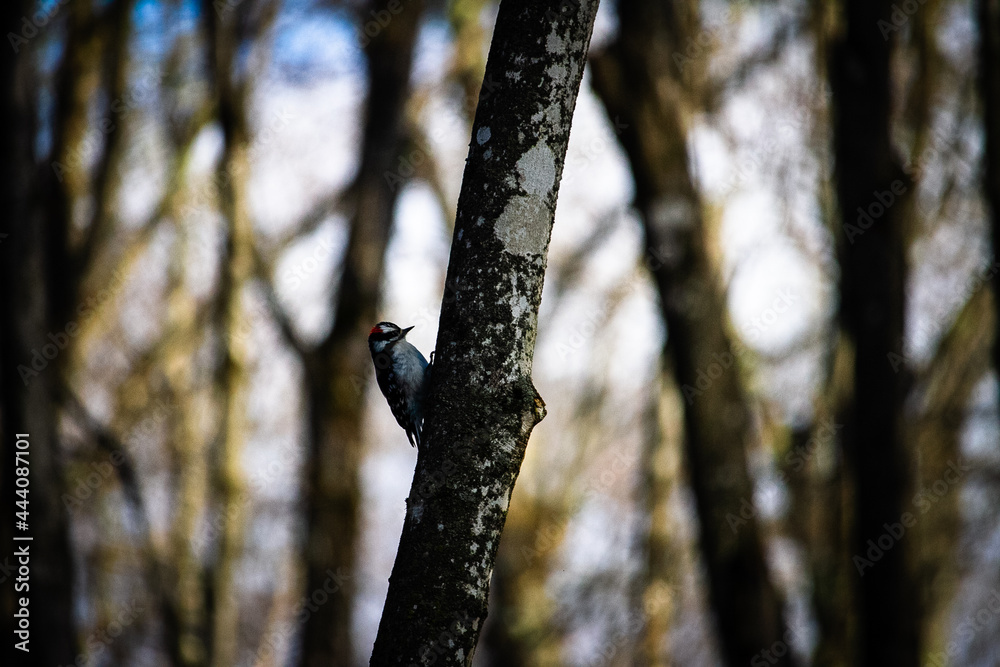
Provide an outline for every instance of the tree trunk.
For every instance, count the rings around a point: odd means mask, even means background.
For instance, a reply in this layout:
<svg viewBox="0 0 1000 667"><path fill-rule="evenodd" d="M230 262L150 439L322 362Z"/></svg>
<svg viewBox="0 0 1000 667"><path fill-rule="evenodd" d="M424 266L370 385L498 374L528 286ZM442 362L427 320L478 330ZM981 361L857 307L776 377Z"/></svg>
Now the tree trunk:
<svg viewBox="0 0 1000 667"><path fill-rule="evenodd" d="M219 413L219 427L212 459L212 493L221 517L218 552L212 565L209 600L209 662L219 667L234 665L238 659L240 607L236 574L243 547L249 504L242 469L242 452L247 436L244 403L247 399L245 392L248 376L245 314L242 307L243 289L250 277L253 266L253 231L248 203L247 180L249 176L249 130L246 112L248 101L248 83L238 79L234 69L237 50L243 45L234 12L219 10L206 0L202 10L207 21L209 61L217 98L219 120L223 135L223 150L216 172L220 210L226 222L226 235L220 260L217 318L221 362L215 372L214 387Z"/></svg>
<svg viewBox="0 0 1000 667"><path fill-rule="evenodd" d="M310 614L305 624L301 664L305 667L354 664L351 636L351 608L353 600L360 492L359 471L362 457L364 401L372 369L365 336L377 319L384 272L384 258L390 235L396 201L405 178L399 173L408 85L422 2L409 2L365 47L368 62L369 86L359 171L352 186L356 206L344 259L339 289L335 295L333 328L313 353L306 356L306 372L310 452L305 473L307 477L306 597L311 600ZM388 11L384 0L374 0L368 7L376 13ZM371 18L366 10L359 20L362 24Z"/></svg>
<svg viewBox="0 0 1000 667"><path fill-rule="evenodd" d="M994 270L1000 262L1000 0L979 0L980 47L979 54L979 68L980 86L983 108L985 148L984 155L984 190L988 206L993 252ZM994 338L993 353L993 367L1000 374L1000 333ZM995 302L1000 308L1000 270L993 273L993 291ZM1000 318L996 322L1000 327Z"/></svg>
<svg viewBox="0 0 1000 667"><path fill-rule="evenodd" d="M921 631L924 656L945 652L950 639L952 600L960 586L956 555L962 526L959 488L951 488L942 496L932 491L940 479L957 486L963 484L966 476L960 444L963 427L966 423L970 395L988 369L996 319L989 288L985 286L971 296L948 333L942 340L931 364L911 396L910 401L919 403L919 417L907 422L906 435L919 454L915 497L921 498L913 513L920 518L914 529L914 541L906 545L915 563L920 585Z"/></svg>
<svg viewBox="0 0 1000 667"><path fill-rule="evenodd" d="M2 495L6 510L0 529L3 581L2 612L6 651L18 657L18 664L47 666L73 663L78 653L73 616L73 569L65 510L61 500L63 483L59 457L58 423L56 401L63 358L50 336L66 336L67 320L55 294L65 275L66 264L53 264L52 249L64 247L66 239L45 209L33 207L31 175L34 169L30 95L34 49L21 45L19 54L8 47L0 58L0 145L3 157L0 196L4 213L0 230L0 274L4 286L0 293L0 412L2 419ZM9 2L2 9L3 25L14 30L24 16L31 16L31 3ZM26 452L29 485L27 496L15 496L17 478L14 451ZM15 635L16 614L21 597L28 597L29 637ZM27 500L27 528L14 526L15 501ZM16 577L22 577L21 564L28 571L28 589L15 592ZM27 653L14 648L13 644L28 638ZM27 449L15 447L19 439L28 441ZM28 561L15 554L27 547ZM14 536L33 538L14 542ZM33 355L40 359L33 366Z"/></svg>
<svg viewBox="0 0 1000 667"><path fill-rule="evenodd" d="M572 119L598 2L535 3L528 0L504 0L500 5L461 191L430 385L424 444L418 455L404 526L372 658L371 665L426 664L470 665L486 614L489 583L510 498L531 430L544 415L544 406L530 378L547 251Z"/></svg>
<svg viewBox="0 0 1000 667"><path fill-rule="evenodd" d="M746 449L754 437L749 405L740 382L738 355L725 330L726 306L706 248L701 202L690 175L686 145L684 72L672 58L696 33L697 6L692 3L665 4L651 0L621 0L618 5L620 35L615 43L593 59L593 85L619 132L636 184L635 202L645 229L648 265L657 288L668 335L665 353L684 397L684 434L685 452L700 523L700 548L707 568L710 601L716 618L718 639L726 665L746 665L778 641L787 649L772 664L788 665L791 657L782 638L784 627L781 600L768 577L759 526L753 515L741 514L741 504L753 500L753 484L746 465Z"/></svg>
<svg viewBox="0 0 1000 667"><path fill-rule="evenodd" d="M676 536L678 526L674 514L674 497L680 481L681 465L680 459L683 421L681 396L673 375L665 373L654 384L654 391L645 417L647 433L640 456L641 473L639 506L647 518L640 551L645 560L645 567L637 585L635 609L640 610L643 628L632 664L653 667L665 667L671 663L671 647L669 643L669 633L675 617L681 612L679 602L683 581L684 548Z"/></svg>
<svg viewBox="0 0 1000 667"><path fill-rule="evenodd" d="M858 594L855 617L859 623L857 665L917 666L919 653L919 612L916 602L916 583L908 568L905 548L888 548L875 561L869 540L877 541L888 531L884 524L901 523L905 518L903 500L910 487L910 461L901 431L902 404L909 381L907 365L891 357L903 336L906 267L904 246L907 199L914 185L903 171L890 139L891 101L890 63L891 45L876 26L894 11L887 1L845 0L843 30L832 37L829 74L833 98L833 135L836 187L843 228L836 230L841 277L839 322L853 351L853 395L839 421L844 424L843 441L846 475L853 492L850 549L857 576L853 580ZM873 561L868 567L859 558Z"/></svg>

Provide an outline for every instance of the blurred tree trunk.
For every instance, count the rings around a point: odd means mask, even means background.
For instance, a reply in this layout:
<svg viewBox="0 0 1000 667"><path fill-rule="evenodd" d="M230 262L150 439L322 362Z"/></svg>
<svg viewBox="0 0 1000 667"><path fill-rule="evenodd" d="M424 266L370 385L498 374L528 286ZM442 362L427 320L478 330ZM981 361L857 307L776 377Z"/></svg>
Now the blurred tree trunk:
<svg viewBox="0 0 1000 667"><path fill-rule="evenodd" d="M449 73L449 77L457 82L463 93L463 111L468 111L470 120L475 109L473 105L478 98L478 94L483 82L485 63L483 52L484 43L488 36L479 20L486 4L486 0L454 0L448 4L448 19L454 35L454 54Z"/></svg>
<svg viewBox="0 0 1000 667"><path fill-rule="evenodd" d="M965 467L961 457L960 440L972 391L988 370L996 320L991 301L991 289L984 287L971 296L949 332L942 340L930 365L912 394L919 411L917 418L907 422L906 435L919 454L916 489L926 490L915 507L919 521L913 529L915 539L907 545L919 576L922 649L923 656L944 653L951 638L951 600L959 586L956 552L962 522L959 490L953 487L944 495L930 494L938 480L962 484Z"/></svg>
<svg viewBox="0 0 1000 667"><path fill-rule="evenodd" d="M562 505L553 505L544 498L520 496L509 509L490 584L490 615L481 635L477 664L485 657L491 667L531 667L559 663L562 650L561 637L555 625L556 606L546 591L546 584L552 559L557 556L571 514Z"/></svg>
<svg viewBox="0 0 1000 667"><path fill-rule="evenodd" d="M836 188L842 228L836 231L840 269L840 325L852 355L852 397L838 421L845 425L842 437L846 475L852 494L850 553L858 577L852 579L857 592L854 616L859 623L857 664L874 666L917 665L920 648L917 586L902 548L873 549L869 541L877 541L905 517L903 500L911 488L911 462L902 432L902 405L910 379L906 364L890 357L903 338L906 270L905 251L907 204L913 185L902 169L890 137L891 99L890 65L891 43L876 26L893 12L887 1L844 0L841 31L832 37L828 71L831 85ZM872 562L867 567L858 558Z"/></svg>
<svg viewBox="0 0 1000 667"><path fill-rule="evenodd" d="M5 157L0 166L0 203L6 213L0 221L0 275L7 288L0 291L0 424L4 432L0 440L0 455L5 463L0 469L0 496L7 507L12 507L19 497L15 495L16 476L13 464L16 439L10 436L25 430L24 382L17 371L20 355L30 351L31 323L24 319L23 309L30 300L12 287L26 281L19 275L29 268L16 259L30 257L26 248L15 247L14 240L20 235L20 247L30 240L23 235L25 230L35 228L29 224L30 197L29 166L33 160L28 119L31 112L23 71L31 62L28 55L6 48L0 56L0 150ZM5 512L0 523L2 582L0 589L0 627L5 637L14 637L15 622L13 618L18 596L9 580L16 561L13 557L14 512ZM13 26L30 11L31 3L22 0L7 2L0 11L0 20L5 28ZM27 280L38 290L42 284Z"/></svg>
<svg viewBox="0 0 1000 667"><path fill-rule="evenodd" d="M1000 261L1000 0L979 0L978 5L980 32L979 59L979 79L983 109L985 145L984 158L984 188L991 229L994 269ZM993 367L1000 374L1000 334L994 339L993 356ZM996 305L1000 308L1000 270L993 273L993 292Z"/></svg>
<svg viewBox="0 0 1000 667"><path fill-rule="evenodd" d="M669 631L681 597L683 550L676 537L677 527L673 517L675 508L671 502L681 481L680 444L683 440L682 426L683 422L682 398L673 373L663 373L655 385L656 390L650 398L651 403L647 412L646 437L643 443L640 462L640 491L639 506L645 514L647 523L639 553L645 556L645 569L636 584L634 607L642 614L642 634L633 664L654 667L670 665Z"/></svg>
<svg viewBox="0 0 1000 667"><path fill-rule="evenodd" d="M957 554L962 522L959 486L965 481L960 443L971 394L989 366L995 314L991 309L991 290L979 288L971 295L947 333L941 339L928 367L916 376L904 403L908 408L903 433L913 460L914 491L906 508L919 517L912 542L906 544L907 557L919 585L916 609L921 655L943 654L951 638L952 601L960 587ZM940 3L931 3L914 17L908 43L901 46L901 56L914 63L916 73L900 114L914 138L907 164L918 164L935 141L931 133L931 120L936 101L941 97L945 58L939 47ZM921 491L933 489L936 482L953 479L957 475L956 486L931 504ZM914 193L903 202L903 215L918 222L921 218ZM919 233L919 223L905 225L907 249ZM950 197L946 194L939 203L943 209ZM935 211L924 217L936 222Z"/></svg>
<svg viewBox="0 0 1000 667"><path fill-rule="evenodd" d="M278 2L262 2L237 9L211 0L205 0L202 9L206 24L211 78L217 99L217 112L223 135L223 150L216 175L221 210L227 225L220 266L218 326L222 357L215 382L221 418L213 464L214 486L221 520L218 552L212 569L208 600L211 628L210 661L213 667L228 667L237 663L240 643L240 597L236 573L243 550L249 501L242 465L242 453L248 434L245 405L248 400L246 390L249 377L247 336L252 324L242 305L244 289L255 270L253 226L250 214L248 184L250 173L250 126L247 113L250 100L251 74L240 76L239 51L247 48L247 60L253 63L252 50L261 48L279 6Z"/></svg>
<svg viewBox="0 0 1000 667"><path fill-rule="evenodd" d="M790 434L791 444L785 459L789 483L792 489L792 533L806 546L812 578L812 599L818 627L818 642L813 654L813 663L818 667L845 667L854 663L857 622L853 615L854 588L851 583L856 572L850 563L851 549L847 527L851 491L846 479L838 443L843 424L837 420L850 396L851 360L846 344L838 342L833 344L825 375L827 381L821 386L814 423L809 427L797 429Z"/></svg>
<svg viewBox="0 0 1000 667"><path fill-rule="evenodd" d="M607 50L593 57L593 85L620 134L636 184L635 202L644 224L647 248L646 261L654 278L668 332L665 352L685 399L684 420L685 451L700 522L700 548L707 568L710 601L717 621L717 635L726 665L745 664L783 638L784 626L781 600L768 577L761 532L754 516L740 517L741 504L753 500L753 484L746 465L746 451L754 436L749 404L742 388L738 360L725 330L726 313L723 295L709 257L699 196L689 174L685 120L688 101L683 79L699 67L698 63L677 63L674 58L697 33L697 3L666 4L649 0L621 0L618 5L619 37ZM774 664L790 664L787 650Z"/></svg>
<svg viewBox="0 0 1000 667"><path fill-rule="evenodd" d="M399 13L389 13L387 6L400 7L384 0L373 0L359 16L361 26L372 20L369 12L389 14L391 21L365 44L369 78L359 170L351 189L356 206L333 310L334 320L331 331L306 359L309 442L307 474L306 598L313 600L305 626L301 664L310 667L352 664L351 619L360 494L359 477L363 443L362 418L371 365L367 344L368 329L376 322L384 272L384 258L391 231L395 205L406 170L401 174L404 114L409 88L408 84L422 5L419 1L405 4Z"/></svg>
<svg viewBox="0 0 1000 667"><path fill-rule="evenodd" d="M39 665L71 664L77 657L78 647L73 615L73 569L65 508L60 500L63 483L59 455L57 396L64 358L50 336L66 336L67 278L65 220L57 219L61 209L51 211L37 205L55 194L38 197L30 176L36 172L33 151L36 127L30 120L34 111L32 79L35 75L35 50L23 44L17 52L8 47L0 58L0 148L3 156L0 192L4 213L0 234L0 271L5 289L0 290L0 414L2 418L3 496L9 509L22 497L16 496L14 454L18 434L29 434L28 530L14 530L12 508L2 520L4 582L2 608L7 650L18 657L18 664ZM14 550L27 546L30 554L30 637L28 654L14 649L12 643L22 640L13 633L16 599L23 596L13 591L19 560ZM32 15L32 3L8 2L2 10L3 26L16 31L23 17ZM68 44L56 100L62 105L72 80L66 72L78 53ZM54 146L58 148L66 126L67 113L56 113ZM57 185L46 163L40 181ZM31 541L13 542L14 535L33 537ZM44 352L46 345L56 350L54 358ZM33 365L33 355L41 359Z"/></svg>
<svg viewBox="0 0 1000 667"><path fill-rule="evenodd" d="M425 436L409 495L406 518L372 657L371 665L424 664L470 665L487 610L488 587L510 498L531 430L544 415L544 406L531 381L530 375L547 250L573 113L598 3L560 6L514 0L502 0L484 78L493 85L481 89L459 203L429 393Z"/></svg>
<svg viewBox="0 0 1000 667"><path fill-rule="evenodd" d="M248 203L247 182L249 175L248 81L237 76L236 53L248 36L245 20L241 13L206 0L201 9L206 20L210 74L217 99L217 112L223 135L223 149L216 173L220 210L226 222L226 236L222 247L217 317L221 356L215 379L215 390L220 413L220 423L212 461L212 486L220 514L218 551L210 574L208 603L209 613L209 661L213 666L228 667L236 663L239 643L239 594L235 574L242 551L248 512L246 491L241 458L247 435L244 403L247 399L245 392L248 376L246 335L249 328L242 305L243 290L253 269L253 232Z"/></svg>
<svg viewBox="0 0 1000 667"><path fill-rule="evenodd" d="M209 642L205 593L205 569L201 560L200 540L194 540L203 511L208 501L209 460L206 439L197 425L198 408L212 399L198 383L198 373L190 362L202 341L198 335L197 306L193 297L182 281L185 264L192 255L184 246L188 245L187 234L181 233L171 270L162 362L175 409L169 414L168 439L174 443L173 461L178 477L171 529L171 541L169 549L170 581L168 596L171 608L164 616L166 649L174 664L188 667L207 664Z"/></svg>

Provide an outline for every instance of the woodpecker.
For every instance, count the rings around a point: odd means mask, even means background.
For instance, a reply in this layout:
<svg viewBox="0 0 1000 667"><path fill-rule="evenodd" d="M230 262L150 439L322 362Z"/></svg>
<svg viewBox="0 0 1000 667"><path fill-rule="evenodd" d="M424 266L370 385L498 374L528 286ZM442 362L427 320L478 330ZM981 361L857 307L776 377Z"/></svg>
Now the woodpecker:
<svg viewBox="0 0 1000 667"><path fill-rule="evenodd" d="M390 322L380 322L369 332L368 343L374 364L378 386L387 400L393 416L405 431L412 446L419 447L423 422L423 403L428 362L418 349L404 339L413 326L403 329Z"/></svg>

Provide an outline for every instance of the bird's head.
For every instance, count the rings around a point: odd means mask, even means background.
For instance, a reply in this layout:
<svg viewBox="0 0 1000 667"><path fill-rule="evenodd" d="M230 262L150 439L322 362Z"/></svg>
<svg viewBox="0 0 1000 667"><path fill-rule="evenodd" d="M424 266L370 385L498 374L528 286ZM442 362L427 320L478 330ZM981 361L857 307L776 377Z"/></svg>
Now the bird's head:
<svg viewBox="0 0 1000 667"><path fill-rule="evenodd" d="M380 322L371 329L368 339L369 343L392 343L404 338L413 327L409 327L402 329L395 324L390 322Z"/></svg>

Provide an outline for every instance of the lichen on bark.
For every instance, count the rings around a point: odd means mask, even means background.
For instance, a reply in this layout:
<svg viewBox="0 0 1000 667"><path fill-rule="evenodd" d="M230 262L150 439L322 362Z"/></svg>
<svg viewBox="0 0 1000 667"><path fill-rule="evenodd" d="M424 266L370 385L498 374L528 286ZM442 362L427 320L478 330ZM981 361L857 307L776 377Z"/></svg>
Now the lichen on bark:
<svg viewBox="0 0 1000 667"><path fill-rule="evenodd" d="M523 0L505 0L501 4L479 100L459 202L429 392L425 432L409 496L406 519L372 658L371 665L422 664L471 665L477 639L485 621L489 583L510 499L531 430L544 415L544 404L530 378L547 252L572 119L597 6L596 0L539 3Z"/></svg>

